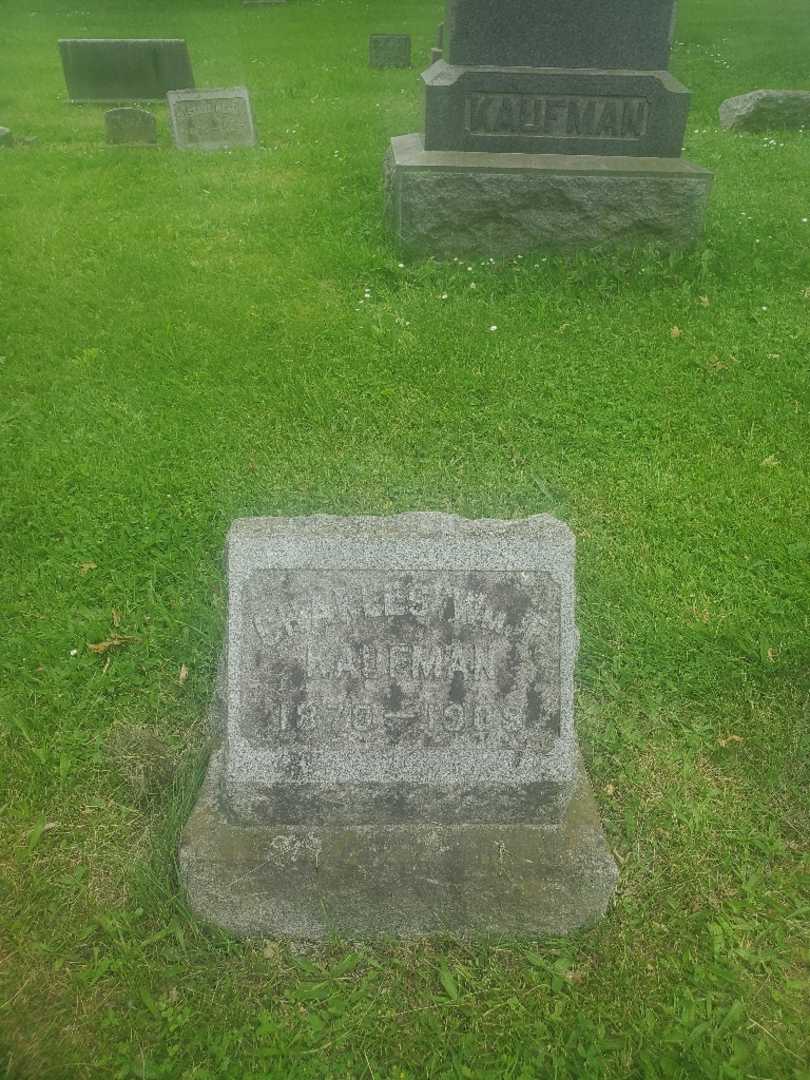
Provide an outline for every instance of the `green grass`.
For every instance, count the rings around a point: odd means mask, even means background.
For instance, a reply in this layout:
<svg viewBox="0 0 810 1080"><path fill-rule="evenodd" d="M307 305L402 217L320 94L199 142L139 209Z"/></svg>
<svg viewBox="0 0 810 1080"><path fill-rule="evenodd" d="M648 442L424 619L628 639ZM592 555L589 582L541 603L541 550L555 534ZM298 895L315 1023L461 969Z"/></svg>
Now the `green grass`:
<svg viewBox="0 0 810 1080"><path fill-rule="evenodd" d="M416 58L426 57L440 5L432 0L294 0L286 7L245 10L234 0L162 0L5 0L0 45L0 123L37 140L0 153L0 429L2 441L0 620L0 1071L18 1077L322 1078L673 1078L805 1080L810 1076L810 674L809 621L810 134L735 137L716 129L716 107L724 97L760 86L809 87L810 25L803 0L684 0L673 67L694 92L686 154L717 173L705 244L690 255L536 256L504 264L400 264L382 232L380 166L388 137L419 129L423 98L416 72L370 72L365 66L366 35L378 29L413 31ZM304 951L279 943L236 943L191 921L175 878L174 848L205 764L205 714L223 631L222 540L237 515L391 512L435 508L476 517L555 512L578 533L578 724L607 831L623 872L615 908L597 928L564 941L363 945L340 941ZM255 152L186 156L170 149L163 106L159 151L105 149L100 108L67 106L54 42L60 36L187 36L200 85L250 85L262 144ZM87 650L113 633L134 639L101 655Z"/></svg>

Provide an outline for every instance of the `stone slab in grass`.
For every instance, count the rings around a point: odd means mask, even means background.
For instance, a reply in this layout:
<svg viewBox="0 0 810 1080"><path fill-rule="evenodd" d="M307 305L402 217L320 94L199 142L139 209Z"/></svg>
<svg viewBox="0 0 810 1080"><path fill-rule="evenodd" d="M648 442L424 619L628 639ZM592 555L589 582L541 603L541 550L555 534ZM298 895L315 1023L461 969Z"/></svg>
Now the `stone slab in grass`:
<svg viewBox="0 0 810 1080"><path fill-rule="evenodd" d="M810 91L772 90L758 90L728 99L721 104L719 113L721 126L730 130L756 132L810 128Z"/></svg>
<svg viewBox="0 0 810 1080"><path fill-rule="evenodd" d="M111 145L138 146L155 146L157 142L157 125L155 115L150 111L135 107L122 107L106 111L105 117L106 142Z"/></svg>
<svg viewBox="0 0 810 1080"><path fill-rule="evenodd" d="M411 36L406 34L374 34L369 37L369 66L373 68L407 68L411 66L411 53L412 49Z"/></svg>
<svg viewBox="0 0 810 1080"><path fill-rule="evenodd" d="M256 146L256 134L249 92L244 86L235 88L176 91L167 94L172 132L175 144L178 148L209 151Z"/></svg>
<svg viewBox="0 0 810 1080"><path fill-rule="evenodd" d="M180 869L197 914L238 934L319 938L334 932L363 937L457 933L560 934L598 919L610 901L616 877L576 745L573 711L573 673L578 641L574 618L574 538L565 525L546 516L517 521L469 521L440 514L407 514L392 518L249 519L235 523L228 538L229 619L222 701L222 745L210 764L208 780L180 844Z"/></svg>
<svg viewBox="0 0 810 1080"><path fill-rule="evenodd" d="M629 246L650 243L676 248L687 247L699 241L712 184L712 173L683 159L440 152L425 151L421 135L410 135L392 139L385 165L385 210L387 226L398 247L406 253L447 258L467 256L511 257L539 248L570 250Z"/></svg>
<svg viewBox="0 0 810 1080"><path fill-rule="evenodd" d="M194 87L194 78L187 43L180 39L60 39L59 46L68 93L72 103L95 102L145 101L162 100L168 91Z"/></svg>

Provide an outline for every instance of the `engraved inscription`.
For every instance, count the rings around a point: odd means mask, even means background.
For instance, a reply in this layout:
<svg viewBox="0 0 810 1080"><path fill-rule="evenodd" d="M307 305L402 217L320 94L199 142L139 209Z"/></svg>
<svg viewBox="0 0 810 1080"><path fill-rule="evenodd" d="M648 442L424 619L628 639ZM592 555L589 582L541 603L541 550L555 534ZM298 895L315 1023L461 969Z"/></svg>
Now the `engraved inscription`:
<svg viewBox="0 0 810 1080"><path fill-rule="evenodd" d="M560 732L560 588L550 574L525 572L268 571L257 571L247 583L243 606L245 648L239 677L243 695L242 732L253 745L349 744L370 749L386 745L420 747L460 745L513 748L541 747Z"/></svg>
<svg viewBox="0 0 810 1080"><path fill-rule="evenodd" d="M651 106L646 98L545 95L490 93L472 93L466 100L466 127L469 134L495 136L532 136L539 139L548 138L640 140L647 134Z"/></svg>
<svg viewBox="0 0 810 1080"><path fill-rule="evenodd" d="M238 97L225 99L187 100L176 102L174 106L174 115L178 133L184 142L192 143L221 142L250 137L251 131L246 102Z"/></svg>

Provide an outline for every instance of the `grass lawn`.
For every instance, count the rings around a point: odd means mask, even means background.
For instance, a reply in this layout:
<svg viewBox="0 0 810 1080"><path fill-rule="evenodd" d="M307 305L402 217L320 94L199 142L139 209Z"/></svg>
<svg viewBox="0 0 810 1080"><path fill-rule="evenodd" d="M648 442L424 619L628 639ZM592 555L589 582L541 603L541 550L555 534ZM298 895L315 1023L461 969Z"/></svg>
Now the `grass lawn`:
<svg viewBox="0 0 810 1080"><path fill-rule="evenodd" d="M810 1075L810 620L809 529L810 132L769 137L724 134L714 120L722 98L762 86L810 88L807 0L683 0L672 69L694 92L686 155L717 173L705 244L688 255L528 256L505 264L402 264L381 230L381 164L388 137L420 129L423 96L417 75L440 17L439 0L292 0L286 7L243 8L234 0L4 0L0 46L0 122L28 140L0 153L0 628L0 1070L10 1078L557 1078L809 1079ZM237 515L390 513L414 508L508 517L553 511L578 534L578 726L607 831L623 872L615 907L597 928L565 940L330 945L300 950L279 942L238 943L191 920L177 885L173 852L206 763L205 719L224 627L223 538ZM187 36L199 86L249 85L262 144L257 150L196 156L173 151L161 105L159 150L105 149L101 106L68 106L55 44L59 36ZM415 71L368 71L365 39L377 29L414 33Z"/></svg>

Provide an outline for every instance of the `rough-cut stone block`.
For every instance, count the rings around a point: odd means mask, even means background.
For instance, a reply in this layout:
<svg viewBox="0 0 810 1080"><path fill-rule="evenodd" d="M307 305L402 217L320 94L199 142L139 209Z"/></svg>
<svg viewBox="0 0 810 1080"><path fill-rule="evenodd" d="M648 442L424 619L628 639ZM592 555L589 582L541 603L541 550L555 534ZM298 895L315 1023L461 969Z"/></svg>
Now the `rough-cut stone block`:
<svg viewBox="0 0 810 1080"><path fill-rule="evenodd" d="M239 823L226 812L219 789L224 774L221 750L212 758L205 784L181 838L179 853L180 875L194 913L202 919L243 937L286 937L313 941L337 934L349 938L412 938L437 935L517 937L560 936L591 925L604 915L616 888L617 869L604 837L588 779L582 767L562 821L556 826L517 824L345 826L286 826Z"/></svg>
<svg viewBox="0 0 810 1080"><path fill-rule="evenodd" d="M155 115L147 110L133 107L125 107L109 110L105 114L106 139L110 145L156 145L157 139L157 127Z"/></svg>
<svg viewBox="0 0 810 1080"><path fill-rule="evenodd" d="M515 522L468 521L439 514L407 514L394 518L253 519L234 523L228 542L229 613L223 700L223 745L210 766L209 779L181 844L181 866L195 911L237 932L321 937L332 929L359 936L442 932L563 932L598 918L612 893L616 870L604 843L577 751L573 719L573 673L578 641L574 618L574 539L564 524L545 516Z"/></svg>
<svg viewBox="0 0 810 1080"><path fill-rule="evenodd" d="M667 72L624 72L557 70L505 70L455 67L440 61L422 75L426 86L425 149L502 153L573 154L657 157L680 157L689 107L689 92Z"/></svg>
<svg viewBox="0 0 810 1080"><path fill-rule="evenodd" d="M257 143L249 92L245 87L172 92L167 94L172 132L175 144L179 149L216 150L253 146Z"/></svg>
<svg viewBox="0 0 810 1080"><path fill-rule="evenodd" d="M681 159L437 152L425 151L421 135L410 135L392 139L385 165L386 220L397 244L405 251L438 257L476 255L509 257L540 247L568 250L655 242L668 247L684 247L699 241L712 181L710 172Z"/></svg>
<svg viewBox="0 0 810 1080"><path fill-rule="evenodd" d="M757 90L746 94L728 99L720 105L720 121L722 127L732 130L754 132L765 132L773 130L810 128L810 91Z"/></svg>
<svg viewBox="0 0 810 1080"><path fill-rule="evenodd" d="M496 0L448 0L446 22L448 40L446 54L448 62L453 65L651 70L663 70L668 67L675 4L675 0Z"/></svg>
<svg viewBox="0 0 810 1080"><path fill-rule="evenodd" d="M183 39L60 39L59 46L69 97L73 103L89 102L150 101L163 99L168 91L195 87L188 47Z"/></svg>
<svg viewBox="0 0 810 1080"><path fill-rule="evenodd" d="M5 146L7 147L13 145L13 136L11 130L5 127L0 127L0 146Z"/></svg>
<svg viewBox="0 0 810 1080"><path fill-rule="evenodd" d="M380 34L369 36L369 66L373 68L406 68L411 66L411 36L406 34Z"/></svg>

